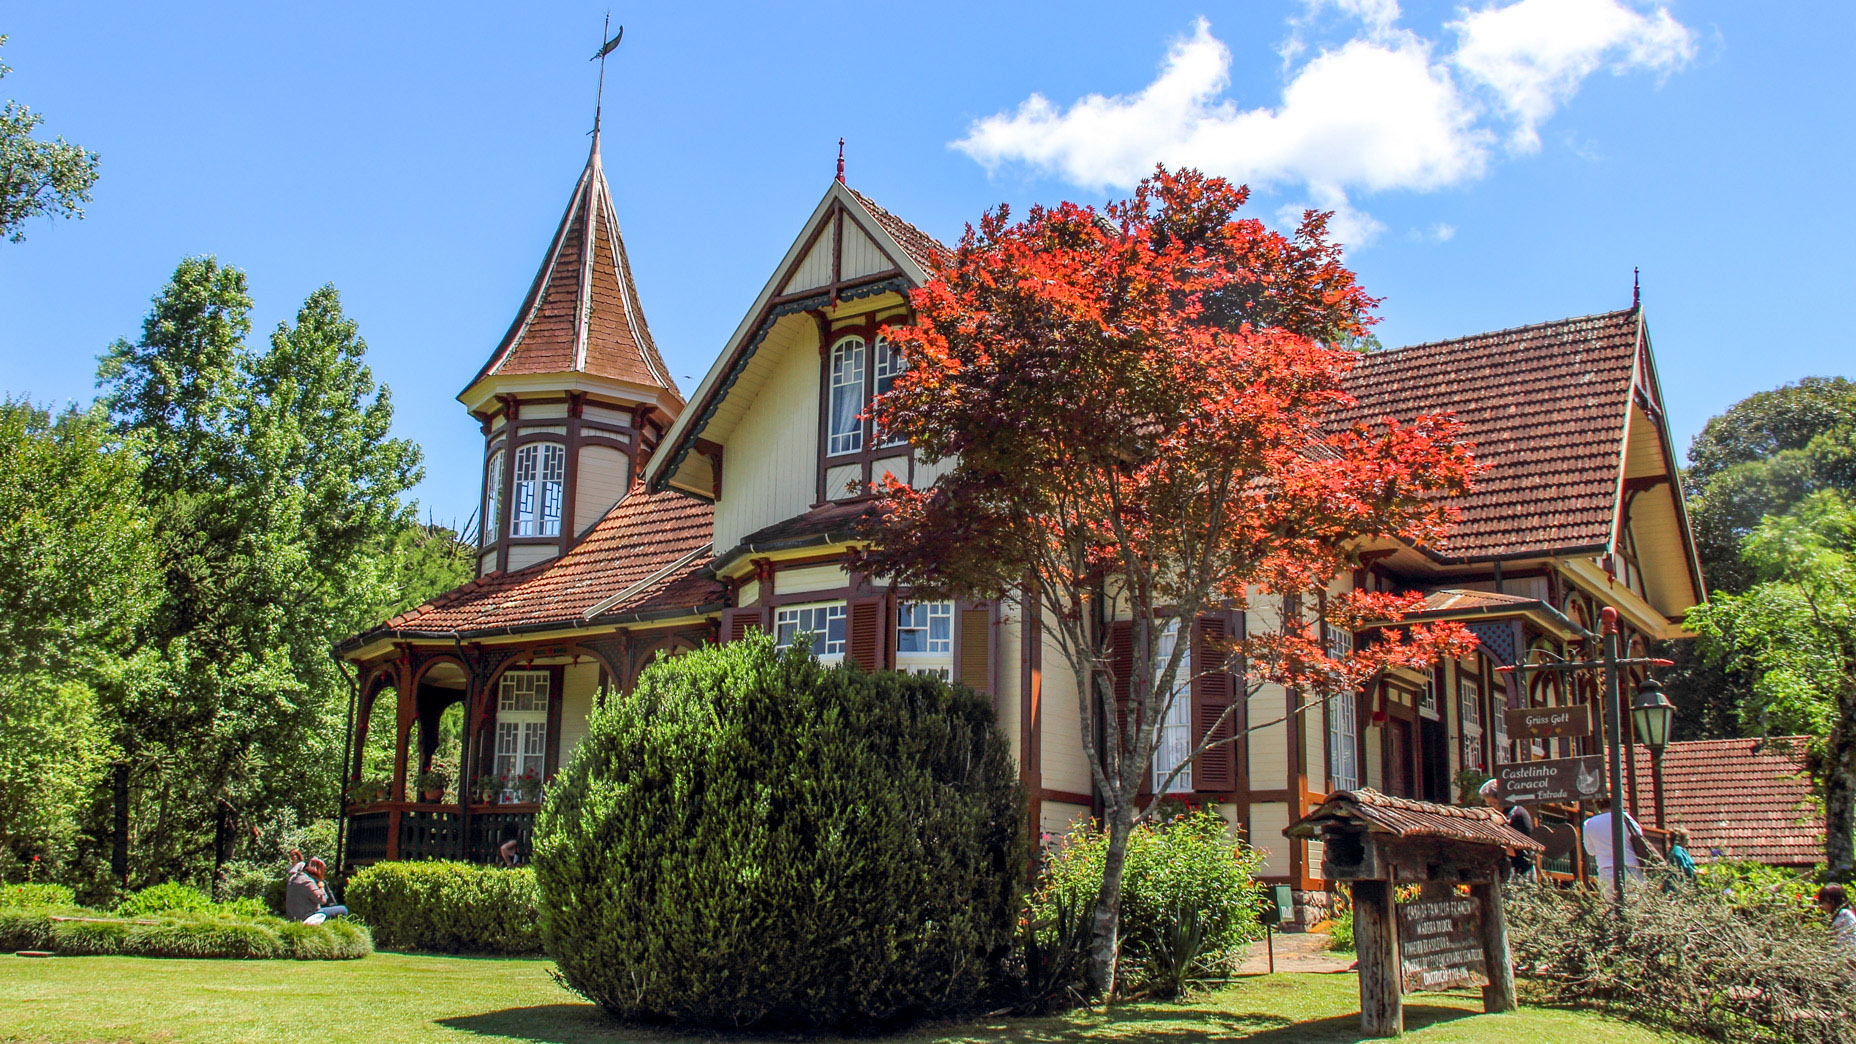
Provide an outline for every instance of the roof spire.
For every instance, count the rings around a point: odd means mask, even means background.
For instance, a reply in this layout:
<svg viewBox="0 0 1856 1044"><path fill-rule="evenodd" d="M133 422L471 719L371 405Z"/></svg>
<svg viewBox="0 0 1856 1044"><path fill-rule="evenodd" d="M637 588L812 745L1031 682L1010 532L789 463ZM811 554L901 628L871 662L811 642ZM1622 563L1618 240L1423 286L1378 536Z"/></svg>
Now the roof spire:
<svg viewBox="0 0 1856 1044"><path fill-rule="evenodd" d="M844 150L845 140L842 136L839 142L836 172L836 181L840 183L845 183L845 173Z"/></svg>
<svg viewBox="0 0 1856 1044"><path fill-rule="evenodd" d="M1633 292L1632 309L1638 308L1640 304L1640 268L1633 266Z"/></svg>
<svg viewBox="0 0 1856 1044"><path fill-rule="evenodd" d="M595 139L596 145L600 127L601 111L603 107L603 81L606 57L619 45L623 34L623 25L617 35L607 39L605 35L610 29L610 11L606 13L602 37L604 43L592 59L600 64L596 102L595 121L592 133Z"/></svg>

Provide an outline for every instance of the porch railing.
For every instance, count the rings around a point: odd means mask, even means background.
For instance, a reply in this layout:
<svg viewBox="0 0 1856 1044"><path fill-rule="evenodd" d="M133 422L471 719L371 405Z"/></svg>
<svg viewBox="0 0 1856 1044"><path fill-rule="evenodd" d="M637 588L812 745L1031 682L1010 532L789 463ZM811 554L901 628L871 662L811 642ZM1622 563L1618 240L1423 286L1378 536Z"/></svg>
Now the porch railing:
<svg viewBox="0 0 1856 1044"><path fill-rule="evenodd" d="M498 862L500 845L510 836L516 841L516 862L525 864L530 857L536 805L487 805L464 812L455 804L415 802L382 802L348 809L348 830L344 862L349 869L384 861L424 859L445 859L484 863Z"/></svg>

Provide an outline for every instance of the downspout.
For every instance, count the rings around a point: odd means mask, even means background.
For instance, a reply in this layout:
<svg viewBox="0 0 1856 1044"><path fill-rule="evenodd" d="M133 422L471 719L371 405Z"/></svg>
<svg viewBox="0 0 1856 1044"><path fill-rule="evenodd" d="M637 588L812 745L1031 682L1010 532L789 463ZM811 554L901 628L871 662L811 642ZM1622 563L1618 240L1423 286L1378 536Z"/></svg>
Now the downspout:
<svg viewBox="0 0 1856 1044"><path fill-rule="evenodd" d="M337 847L335 864L338 878L345 874L345 849L347 818L345 814L345 798L348 776L353 759L354 725L358 699L358 680L349 674L344 661L331 650L331 656L350 690L345 719L343 756L337 800Z"/></svg>

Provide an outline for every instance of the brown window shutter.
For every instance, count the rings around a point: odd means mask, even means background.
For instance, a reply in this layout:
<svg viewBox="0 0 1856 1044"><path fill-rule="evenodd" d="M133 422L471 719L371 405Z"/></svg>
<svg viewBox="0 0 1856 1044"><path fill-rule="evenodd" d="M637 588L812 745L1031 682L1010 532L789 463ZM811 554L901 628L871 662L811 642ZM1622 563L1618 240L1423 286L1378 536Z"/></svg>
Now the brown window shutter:
<svg viewBox="0 0 1856 1044"><path fill-rule="evenodd" d="M759 608L738 608L725 610L723 615L721 635L724 642L738 641L745 637L749 627L764 627L762 613Z"/></svg>
<svg viewBox="0 0 1856 1044"><path fill-rule="evenodd" d="M990 667L992 662L990 612L986 605L962 606L957 609L957 654L958 671L957 680L978 692L990 694L993 688Z"/></svg>
<svg viewBox="0 0 1856 1044"><path fill-rule="evenodd" d="M1124 745L1128 746L1129 708L1131 697L1131 681L1134 664L1132 622L1120 621L1109 624L1109 665L1112 677L1111 690L1116 702L1117 722Z"/></svg>
<svg viewBox="0 0 1856 1044"><path fill-rule="evenodd" d="M1195 747L1207 739L1224 740L1234 735L1235 720L1225 715L1233 700L1231 675L1223 671L1208 671L1208 666L1221 665L1226 653L1221 647L1229 632L1222 616L1202 616L1194 629L1193 666L1196 672L1192 687L1193 738ZM1194 789L1198 791L1227 791L1236 789L1235 743L1226 743L1199 754L1193 765Z"/></svg>
<svg viewBox="0 0 1856 1044"><path fill-rule="evenodd" d="M847 646L847 659L867 671L874 671L882 668L883 599L879 598L851 599L848 605Z"/></svg>

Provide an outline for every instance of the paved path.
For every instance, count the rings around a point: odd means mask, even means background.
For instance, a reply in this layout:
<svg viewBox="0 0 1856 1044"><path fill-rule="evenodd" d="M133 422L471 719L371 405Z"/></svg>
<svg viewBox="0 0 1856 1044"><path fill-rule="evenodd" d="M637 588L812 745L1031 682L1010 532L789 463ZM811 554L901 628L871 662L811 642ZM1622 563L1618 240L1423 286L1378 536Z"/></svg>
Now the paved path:
<svg viewBox="0 0 1856 1044"><path fill-rule="evenodd" d="M1355 954L1326 951L1328 935L1320 933L1279 933L1274 936L1275 968L1276 972L1329 973L1342 973L1355 970ZM1268 951L1265 940L1250 945L1247 955L1237 970L1238 975L1259 975L1269 972Z"/></svg>

